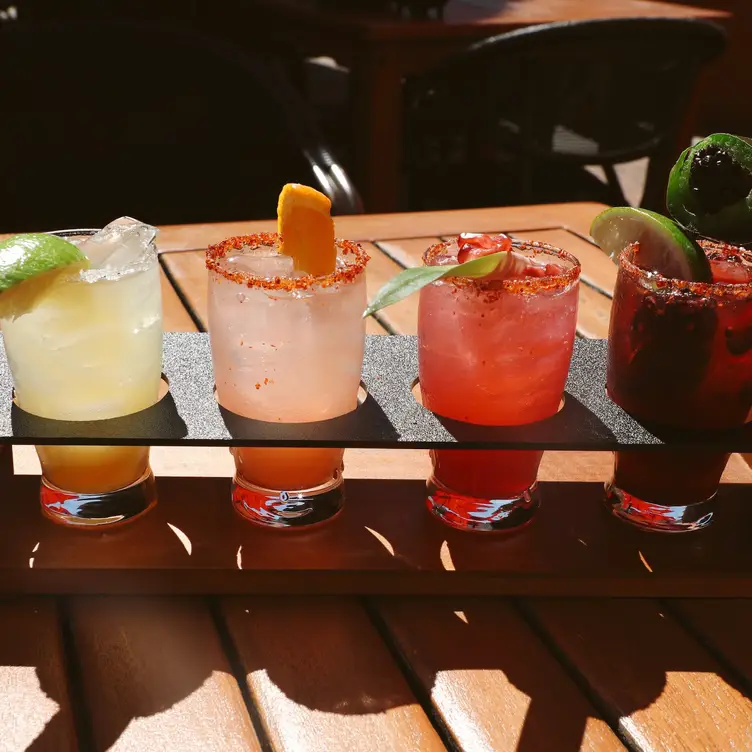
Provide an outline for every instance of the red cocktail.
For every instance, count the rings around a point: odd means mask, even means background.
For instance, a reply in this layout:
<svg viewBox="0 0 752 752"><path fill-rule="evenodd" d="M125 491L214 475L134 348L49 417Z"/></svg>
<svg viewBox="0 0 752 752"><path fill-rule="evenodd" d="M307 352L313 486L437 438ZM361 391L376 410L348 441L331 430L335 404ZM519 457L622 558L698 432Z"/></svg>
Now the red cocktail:
<svg viewBox="0 0 752 752"><path fill-rule="evenodd" d="M713 283L691 282L667 278L639 267L639 244L632 245L621 253L610 326L607 386L610 398L639 420L663 426L685 428L728 428L743 425L752 409L752 252L704 240L701 245L710 263ZM723 452L671 451L617 451L614 478L606 486L608 503L615 515L651 530L679 532L701 528L712 522L714 511L713 499L729 455Z"/></svg>
<svg viewBox="0 0 752 752"><path fill-rule="evenodd" d="M576 325L580 263L565 251L540 243L514 242L513 249L520 266L513 278L493 276L476 279L450 277L424 287L420 292L418 329L420 386L424 405L438 415L472 424L505 426L525 424L551 417L559 408L569 367ZM428 483L428 507L437 517L456 527L469 530L498 530L516 527L529 520L538 503L534 488L542 451L462 450L432 450L433 473ZM425 265L457 264L458 244L453 242L430 247L423 256Z"/></svg>

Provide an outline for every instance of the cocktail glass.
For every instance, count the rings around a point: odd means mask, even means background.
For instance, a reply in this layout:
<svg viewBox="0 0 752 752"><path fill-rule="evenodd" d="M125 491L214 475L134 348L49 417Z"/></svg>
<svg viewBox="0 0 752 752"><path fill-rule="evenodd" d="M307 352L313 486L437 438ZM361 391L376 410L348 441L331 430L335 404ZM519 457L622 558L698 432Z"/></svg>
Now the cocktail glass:
<svg viewBox="0 0 752 752"><path fill-rule="evenodd" d="M162 312L160 279L156 248L152 240L137 256L115 247L111 264L63 275L33 309L14 319L7 318L0 321L14 384L16 405L30 414L54 420L85 421L122 417L156 404L160 392L162 352ZM43 513L57 523L84 528L100 527L120 523L143 514L157 502L154 480L149 464L149 446L36 446L42 469L40 499ZM85 240L95 234L95 229L53 232L86 250Z"/></svg>
<svg viewBox="0 0 752 752"><path fill-rule="evenodd" d="M580 264L573 255L544 243L513 241L513 251L560 266L562 273L550 276L499 281L447 278L426 286L420 291L418 328L420 389L424 406L443 417L474 424L508 426L530 423L550 417L559 409L571 359L576 326ZM517 528L530 520L539 503L535 480L543 452L535 450L431 450L433 471L428 483L427 506L442 521L462 530L497 531ZM452 242L431 246L422 257L426 265L442 264L457 256L457 244Z"/></svg>
<svg viewBox="0 0 752 752"><path fill-rule="evenodd" d="M713 284L669 279L634 264L636 246L630 246L621 253L611 316L608 356L607 387L610 398L639 420L666 427L708 430L741 426L748 419L752 405L752 252L719 243L700 241L710 262ZM715 496L729 453L718 451L681 451L656 449L649 451L616 451L614 476L606 485L606 501L615 516L648 530L667 532L685 532L704 528L713 520L716 509Z"/></svg>
<svg viewBox="0 0 752 752"><path fill-rule="evenodd" d="M221 407L242 417L271 422L302 423L331 419L356 409L364 354L365 327L362 315L366 305L365 267L369 257L357 243L337 241L338 256L335 271L323 277L292 273L292 258L276 253L277 234L264 233L230 238L208 249L206 262L209 270L209 326L217 396ZM344 500L342 483L343 449L326 447L277 448L273 447L240 447L232 449L237 470L232 485L232 505L243 517L255 523L280 528L308 526L331 518L341 510Z"/></svg>

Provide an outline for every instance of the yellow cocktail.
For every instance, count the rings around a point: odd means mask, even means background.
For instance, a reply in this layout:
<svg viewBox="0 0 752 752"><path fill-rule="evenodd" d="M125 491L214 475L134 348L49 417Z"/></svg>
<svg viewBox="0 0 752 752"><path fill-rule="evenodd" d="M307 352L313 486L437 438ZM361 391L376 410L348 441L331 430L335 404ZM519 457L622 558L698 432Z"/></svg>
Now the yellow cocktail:
<svg viewBox="0 0 752 752"><path fill-rule="evenodd" d="M3 318L1 324L19 408L45 418L75 421L113 418L137 412L154 404L159 397L162 351L162 317L160 281L153 229L130 220L119 220L93 239L84 237L70 238L89 258L92 268L64 270L33 306L16 318ZM149 507L154 498L135 500L146 492L153 497L153 483L148 464L149 448L125 446L37 446L43 473L42 499L44 511L58 521L87 526L119 522Z"/></svg>

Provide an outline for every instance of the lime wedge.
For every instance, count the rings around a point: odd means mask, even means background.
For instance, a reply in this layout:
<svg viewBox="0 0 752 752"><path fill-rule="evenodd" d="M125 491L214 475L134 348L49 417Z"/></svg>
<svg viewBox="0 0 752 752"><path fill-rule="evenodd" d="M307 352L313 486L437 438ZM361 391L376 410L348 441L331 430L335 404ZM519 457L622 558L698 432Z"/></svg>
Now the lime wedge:
<svg viewBox="0 0 752 752"><path fill-rule="evenodd" d="M40 233L13 236L0 243L0 318L16 317L31 309L56 282L61 277L88 266L88 259L76 246L56 236Z"/></svg>
<svg viewBox="0 0 752 752"><path fill-rule="evenodd" d="M590 229L591 235L600 248L616 262L621 251L632 243L640 243L640 266L657 272L666 277L691 281L711 281L710 265L699 245L684 234L676 223L664 216L645 209L629 207L616 207L604 211L595 218Z"/></svg>

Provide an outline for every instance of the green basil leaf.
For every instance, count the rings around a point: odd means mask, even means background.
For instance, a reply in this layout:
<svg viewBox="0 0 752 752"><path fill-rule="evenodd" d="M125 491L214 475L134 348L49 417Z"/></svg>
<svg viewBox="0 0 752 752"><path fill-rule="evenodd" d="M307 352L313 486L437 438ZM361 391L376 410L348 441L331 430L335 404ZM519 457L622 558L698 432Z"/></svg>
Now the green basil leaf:
<svg viewBox="0 0 752 752"><path fill-rule="evenodd" d="M508 256L508 252L504 251L477 258L458 265L453 265L442 267L445 269L452 269L452 273L447 273L442 276L447 276L471 278L481 278L487 276L495 271L501 263Z"/></svg>
<svg viewBox="0 0 752 752"><path fill-rule="evenodd" d="M382 286L363 314L364 318L383 308L391 305L405 298L414 292L444 276L447 268L454 268L454 266L425 266L405 269Z"/></svg>
<svg viewBox="0 0 752 752"><path fill-rule="evenodd" d="M473 259L462 264L438 266L427 266L405 269L383 285L363 314L364 318L381 309L400 301L429 284L443 278L452 277L483 278L495 271L508 252L504 251Z"/></svg>

